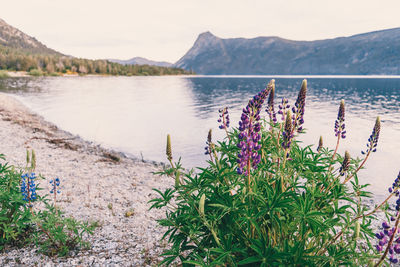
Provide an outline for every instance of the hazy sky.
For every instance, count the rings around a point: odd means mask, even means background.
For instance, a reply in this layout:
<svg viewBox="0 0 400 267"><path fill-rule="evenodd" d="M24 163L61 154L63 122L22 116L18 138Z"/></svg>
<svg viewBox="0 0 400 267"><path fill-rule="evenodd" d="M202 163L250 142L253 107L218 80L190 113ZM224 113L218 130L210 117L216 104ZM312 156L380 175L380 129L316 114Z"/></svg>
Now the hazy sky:
<svg viewBox="0 0 400 267"><path fill-rule="evenodd" d="M34 37L46 45L63 53L79 57L92 58L114 58L125 59L140 56L155 60L175 62L191 47L200 32L209 31L222 38L241 37L250 38L260 36L276 36L297 40L311 40L346 36L381 29L400 27L400 0L336 0L332 1L318 0L263 0L160 0L156 1L148 0L137 1L132 0L1 0L0 17L13 26Z"/></svg>

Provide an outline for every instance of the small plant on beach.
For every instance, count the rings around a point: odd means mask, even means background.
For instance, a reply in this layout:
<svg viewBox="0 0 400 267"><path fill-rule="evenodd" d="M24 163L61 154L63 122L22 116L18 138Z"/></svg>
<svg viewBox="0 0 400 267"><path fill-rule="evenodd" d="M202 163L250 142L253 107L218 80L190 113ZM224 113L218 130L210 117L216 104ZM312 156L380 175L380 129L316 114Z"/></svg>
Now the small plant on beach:
<svg viewBox="0 0 400 267"><path fill-rule="evenodd" d="M36 167L36 156L33 150L27 152L27 162L24 170L20 170L5 163L0 163L0 203L1 207L0 214L0 250L6 246L19 245L17 246L33 243L39 246L39 251L45 254L51 255L66 256L73 249L86 248L89 244L84 240L84 236L92 233L95 226L85 222L80 222L71 217L66 217L62 211L57 208L57 194L61 193L59 188L60 184L60 178L55 178L50 181L51 186L50 193L53 199L49 199L47 194L42 196L37 192L42 190L39 186L39 180L44 179L40 176L37 176L34 171ZM0 154L0 159L4 161L4 156Z"/></svg>
<svg viewBox="0 0 400 267"><path fill-rule="evenodd" d="M368 202L373 196L366 189L368 185L362 183L358 173L378 146L381 123L378 117L373 128L366 152L353 159L347 151L343 156L338 151L340 140L346 137L344 100L340 102L338 114L334 129L337 141L334 150L324 146L322 136L316 148L304 146L296 138L305 132L303 128L307 88L307 80L303 81L298 97L292 106L285 97L281 102L276 112L274 105L275 83L273 79L261 92L252 98L242 112L238 128L221 127L226 131L226 138L218 143L212 142L211 131L207 139L206 153L210 155L207 167L187 172L178 164L173 164L171 139L167 137L167 156L171 166L160 173L175 178L175 186L164 191L155 190L160 196L151 200L152 208L163 209L166 217L157 221L167 229L163 237L171 244L163 253L164 259L162 263L167 265L179 261L188 266L355 266L378 265L387 260L385 255L390 254L390 262L396 262L394 253L400 252L400 239L394 237L398 231L399 213L393 216L394 226L384 225L382 234L372 227L376 212L382 211L387 213L388 201L393 195L399 195L398 187L399 177L395 182L387 199L373 208ZM376 237L383 241L377 245ZM263 108L265 101L268 108Z"/></svg>
<svg viewBox="0 0 400 267"><path fill-rule="evenodd" d="M0 79L3 78L8 78L9 76L10 75L6 72L8 71L0 70Z"/></svg>

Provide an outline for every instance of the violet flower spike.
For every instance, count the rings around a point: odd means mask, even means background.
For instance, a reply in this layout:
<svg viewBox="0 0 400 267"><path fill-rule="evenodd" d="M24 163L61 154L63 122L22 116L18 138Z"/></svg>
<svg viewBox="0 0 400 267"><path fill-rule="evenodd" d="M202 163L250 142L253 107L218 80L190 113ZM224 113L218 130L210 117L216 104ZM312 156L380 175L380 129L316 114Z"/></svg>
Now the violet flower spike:
<svg viewBox="0 0 400 267"><path fill-rule="evenodd" d="M237 145L240 149L237 161L238 165L237 172L239 174L243 174L249 176L250 172L250 168L256 169L258 164L261 160L261 156L258 154L258 150L260 150L261 146L259 142L261 138L260 132L261 128L260 119L260 113L262 105L271 89L267 86L264 90L260 92L250 100L247 106L243 110L239 124L239 130L240 132L238 136L239 141Z"/></svg>
<svg viewBox="0 0 400 267"><path fill-rule="evenodd" d="M34 201L37 199L36 188L35 182L36 176L34 172L27 174L23 174L21 177L21 185L20 190L23 197L23 201L29 202Z"/></svg>
<svg viewBox="0 0 400 267"><path fill-rule="evenodd" d="M212 161L212 156L211 152L212 153L211 149L212 139L212 129L210 129L208 133L205 149L205 155L210 155Z"/></svg>
<svg viewBox="0 0 400 267"><path fill-rule="evenodd" d="M268 105L266 111L268 114L271 122L276 123L277 123L276 113L274 109L274 105L275 87L275 81L276 80L272 79L268 86L270 86L271 87L267 103L268 103Z"/></svg>
<svg viewBox="0 0 400 267"><path fill-rule="evenodd" d="M344 100L341 100L340 104L337 118L335 121L334 132L335 130L335 136L343 139L346 138L346 134L345 125L344 120L345 122L345 107Z"/></svg>
<svg viewBox="0 0 400 267"><path fill-rule="evenodd" d="M228 107L226 107L224 108L219 110L220 115L219 116L218 122L222 124L218 127L221 129L225 129L229 128L230 122L228 110Z"/></svg>
<svg viewBox="0 0 400 267"><path fill-rule="evenodd" d="M303 81L296 101L294 107L292 107L293 117L293 131L297 130L297 132L301 132L302 130L302 125L304 124L304 120L305 102L307 90L307 81L305 78Z"/></svg>
<svg viewBox="0 0 400 267"><path fill-rule="evenodd" d="M289 150L292 141L293 135L293 127L292 122L291 115L290 111L287 111L286 119L284 127L284 130L282 134L282 147L287 150L288 148Z"/></svg>
<svg viewBox="0 0 400 267"><path fill-rule="evenodd" d="M345 151L345 156L341 166L339 170L340 175L342 176L348 171L350 162L350 155L348 151Z"/></svg>
<svg viewBox="0 0 400 267"><path fill-rule="evenodd" d="M378 116L375 123L372 133L369 138L368 141L367 145L367 149L368 150L360 152L363 154L367 154L371 152L376 152L376 149L379 138L380 130L381 126L380 117Z"/></svg>
<svg viewBox="0 0 400 267"><path fill-rule="evenodd" d="M286 119L285 118L287 111L290 107L291 106L287 103L289 102L288 99L284 98L283 97L281 103L278 107L279 109L277 113L281 115L281 121L284 122L285 122Z"/></svg>

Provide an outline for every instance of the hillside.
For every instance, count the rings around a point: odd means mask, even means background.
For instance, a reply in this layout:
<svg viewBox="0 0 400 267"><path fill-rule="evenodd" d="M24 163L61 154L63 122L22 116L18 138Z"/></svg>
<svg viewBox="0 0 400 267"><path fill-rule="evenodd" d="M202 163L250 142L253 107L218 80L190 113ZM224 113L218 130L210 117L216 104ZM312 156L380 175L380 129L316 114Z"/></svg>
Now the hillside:
<svg viewBox="0 0 400 267"><path fill-rule="evenodd" d="M192 47L174 66L194 71L199 74L316 74L377 74L400 75L400 28L392 29L372 32L346 37L332 39L312 41L295 41L274 37L259 37L251 39L240 38L224 39L218 37L209 32L200 34Z"/></svg>
<svg viewBox="0 0 400 267"><path fill-rule="evenodd" d="M6 23L4 20L0 19L0 70L21 71L26 71L33 75L57 75L66 74L94 74L117 75L124 75L128 76L135 75L168 75L189 74L182 69L171 67L165 67L145 65L124 65L104 60L92 60L63 55L63 54L47 47L39 41Z"/></svg>
<svg viewBox="0 0 400 267"><path fill-rule="evenodd" d="M0 45L5 47L22 50L28 52L33 53L55 55L62 55L62 54L54 50L47 47L43 44L34 38L13 27L0 18Z"/></svg>
<svg viewBox="0 0 400 267"><path fill-rule="evenodd" d="M109 61L125 65L148 65L166 67L170 67L174 64L168 62L162 61L155 61L151 60L141 57L135 57L127 60L109 59Z"/></svg>

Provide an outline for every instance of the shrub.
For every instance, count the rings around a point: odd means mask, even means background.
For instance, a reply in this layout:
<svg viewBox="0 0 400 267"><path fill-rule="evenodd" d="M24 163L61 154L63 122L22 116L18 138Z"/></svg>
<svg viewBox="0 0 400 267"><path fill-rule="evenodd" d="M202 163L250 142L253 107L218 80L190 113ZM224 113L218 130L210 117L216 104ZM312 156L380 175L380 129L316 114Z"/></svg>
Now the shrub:
<svg viewBox="0 0 400 267"><path fill-rule="evenodd" d="M31 69L28 73L29 75L34 76L43 76L44 74L41 70L37 69Z"/></svg>
<svg viewBox="0 0 400 267"><path fill-rule="evenodd" d="M8 73L6 72L8 71L0 70L0 78L6 78L10 77Z"/></svg>
<svg viewBox="0 0 400 267"><path fill-rule="evenodd" d="M387 200L398 193L398 184L394 184L389 198L373 209L367 204L372 194L366 190L368 185L359 182L358 172L376 149L380 131L380 120L377 118L363 158L351 158L348 152L341 156L337 151L341 139L346 138L344 100L340 105L335 127L337 145L334 150L324 147L322 136L316 149L311 146L304 146L296 139L303 129L307 83L304 79L296 103L290 107L288 100L283 98L277 113L274 107L275 84L273 79L265 89L253 98L243 110L239 127L229 130L229 117L227 109L222 109L219 121L228 136L222 141L214 144L210 131L207 141L206 152L209 156L208 166L197 171L185 171L178 162L173 164L170 137L167 138L167 156L172 168L167 168L159 174L175 177L175 186L162 192L156 189L160 196L151 200L152 208L165 209L165 217L157 222L166 228L165 236L170 244L164 253L163 264L167 265L180 260L183 264L201 266L318 266L345 265L360 266L375 263L380 259L384 260L386 255L380 257L379 253L388 242L387 250L394 261L393 246L383 232L375 235L383 241L376 248L372 223L375 219L374 212L387 209ZM384 224L385 233L391 238L397 232L397 228L388 229ZM262 114L264 101L267 105L267 115ZM398 225L399 219L398 212L394 219Z"/></svg>
<svg viewBox="0 0 400 267"><path fill-rule="evenodd" d="M30 243L38 245L42 253L52 255L66 256L72 249L88 247L88 243L84 241L84 235L93 233L95 225L77 221L73 218L65 217L62 212L56 207L57 195L60 191L59 188L60 182L59 177L50 181L52 188L50 192L53 196L52 205L48 195L42 197L36 192L42 190L39 186L39 181L43 177L37 177L34 171L36 165L36 161L34 152L27 152L27 164L25 170L17 170L16 168L5 163L0 163L0 247L2 249L7 245L24 245ZM0 160L5 160L3 155L0 155ZM44 206L44 208L34 208L38 206Z"/></svg>

